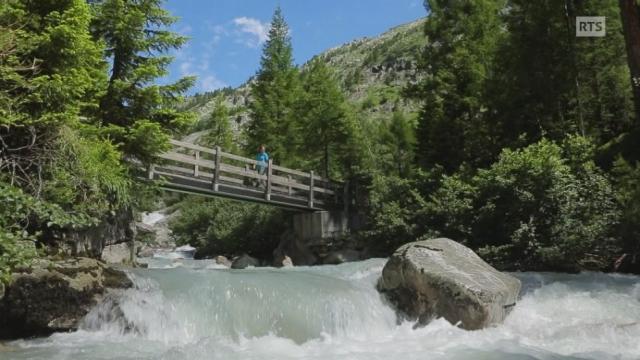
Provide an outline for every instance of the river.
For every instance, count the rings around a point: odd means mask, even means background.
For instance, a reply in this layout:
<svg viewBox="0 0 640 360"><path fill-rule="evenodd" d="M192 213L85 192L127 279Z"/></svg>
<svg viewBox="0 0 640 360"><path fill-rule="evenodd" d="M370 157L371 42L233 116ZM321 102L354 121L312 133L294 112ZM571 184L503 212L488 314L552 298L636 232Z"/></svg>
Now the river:
<svg viewBox="0 0 640 360"><path fill-rule="evenodd" d="M210 261L154 259L149 268L132 270L131 275L136 286L112 297L98 306L85 318L81 330L73 333L55 334L47 338L8 342L0 352L0 359L262 359L596 359L640 359L640 277L591 273L578 274L522 273L515 275L523 281L521 299L503 325L479 331L464 331L438 319L425 327L416 329L408 322L398 324L394 313L375 290L375 283L386 260L376 259L334 266L302 267L282 269L265 268L241 270L220 269Z"/></svg>

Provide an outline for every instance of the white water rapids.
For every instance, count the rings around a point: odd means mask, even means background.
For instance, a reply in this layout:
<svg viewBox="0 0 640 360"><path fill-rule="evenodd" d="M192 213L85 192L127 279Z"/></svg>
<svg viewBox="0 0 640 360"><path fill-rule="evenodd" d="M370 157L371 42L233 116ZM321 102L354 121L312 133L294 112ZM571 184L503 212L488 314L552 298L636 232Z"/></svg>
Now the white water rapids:
<svg viewBox="0 0 640 360"><path fill-rule="evenodd" d="M503 325L479 331L464 331L438 319L425 327L414 330L412 323L397 324L395 314L373 287L386 261L382 259L332 266L273 269L267 268L240 270L217 269L210 261L179 261L153 259L149 269L136 270L131 273L137 288L127 290L96 307L85 319L82 329L73 333L55 334L47 338L13 341L0 348L0 359L302 359L596 359L640 359L640 277L591 273L574 275L528 273L516 274L523 282L522 298Z"/></svg>

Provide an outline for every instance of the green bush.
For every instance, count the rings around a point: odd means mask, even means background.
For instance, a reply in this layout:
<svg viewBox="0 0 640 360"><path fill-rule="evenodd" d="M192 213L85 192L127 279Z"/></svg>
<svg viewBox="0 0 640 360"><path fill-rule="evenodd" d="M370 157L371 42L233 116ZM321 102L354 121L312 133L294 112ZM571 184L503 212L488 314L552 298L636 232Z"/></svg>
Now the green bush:
<svg viewBox="0 0 640 360"><path fill-rule="evenodd" d="M441 188L434 194L432 202L435 206L425 213L428 221L444 235L458 238L502 268L570 270L581 269L584 261L596 259L604 267L608 261L608 256L615 250L613 244L613 231L619 219L619 212L612 187L608 179L593 163L590 143L583 138L571 137L561 145L545 140L520 150L504 150L498 161L489 168L481 170L467 182L457 176L446 178Z"/></svg>
<svg viewBox="0 0 640 360"><path fill-rule="evenodd" d="M26 194L20 189L4 182L0 181L0 223L0 281L7 282L13 269L20 266L28 266L31 260L39 255L36 250L36 242L44 231L51 233L60 231L65 228L85 226L95 223L95 220L83 214L75 214L67 212L57 205L49 203Z"/></svg>
<svg viewBox="0 0 640 360"><path fill-rule="evenodd" d="M607 177L593 164L593 148L588 140L578 137L570 137L561 145L545 140L519 150L504 150L495 164L474 174L462 168L455 175L446 176L436 169L430 174L420 174L414 182L390 177L375 178L371 198L373 218L371 234L375 234L375 241L396 246L421 237L445 236L461 242L478 251L481 256L502 269L553 270L571 271L587 268L604 268L618 249L614 236L620 213L613 189Z"/></svg>
<svg viewBox="0 0 640 360"><path fill-rule="evenodd" d="M53 149L53 161L47 169L48 175L44 185L44 198L59 205L68 210L96 217L103 217L107 212L131 205L131 195L132 179L128 176L127 169L121 161L121 154L110 141L100 139L90 135L83 135L79 132L68 128L62 128Z"/></svg>
<svg viewBox="0 0 640 360"><path fill-rule="evenodd" d="M284 212L269 206L245 203L223 199L208 199L197 197L188 197L179 205L180 215L169 224L178 244L189 244L198 248L198 256L223 255L230 256L247 252L256 257L263 259L270 258L274 249L278 246L280 236L285 232L287 225L287 219Z"/></svg>
<svg viewBox="0 0 640 360"><path fill-rule="evenodd" d="M395 176L385 176L377 173L373 177L370 189L368 216L371 228L365 235L368 239L374 253L384 255L402 244L413 240L416 232L415 211L421 208L424 200L415 189L415 185L413 181Z"/></svg>
<svg viewBox="0 0 640 360"><path fill-rule="evenodd" d="M487 256L495 254L505 267L540 269L573 270L584 268L586 261L599 261L602 268L606 265L609 254L615 250L613 243L614 228L619 218L619 212L612 187L608 179L593 163L590 143L583 138L571 137L561 145L544 140L518 151L504 150L499 160L488 169L479 171L472 181L477 190L474 198L471 237L466 240ZM503 264L510 259L513 264Z"/></svg>
<svg viewBox="0 0 640 360"><path fill-rule="evenodd" d="M632 253L636 253L640 252L640 164L637 163L633 166L622 158L619 158L614 164L613 172L616 176L616 186L617 198L622 207L622 213L619 232L622 242L623 251Z"/></svg>

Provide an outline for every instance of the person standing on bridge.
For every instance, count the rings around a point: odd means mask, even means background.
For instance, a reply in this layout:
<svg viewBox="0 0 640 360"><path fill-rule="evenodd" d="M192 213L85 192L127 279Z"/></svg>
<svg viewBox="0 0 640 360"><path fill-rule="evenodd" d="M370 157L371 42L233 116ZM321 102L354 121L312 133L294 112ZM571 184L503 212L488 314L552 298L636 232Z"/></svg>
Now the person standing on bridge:
<svg viewBox="0 0 640 360"><path fill-rule="evenodd" d="M258 151L256 158L257 163L255 167L259 175L264 175L268 166L269 156L267 152L266 153L266 148L264 144L259 146ZM264 184L264 181L260 180L258 184Z"/></svg>

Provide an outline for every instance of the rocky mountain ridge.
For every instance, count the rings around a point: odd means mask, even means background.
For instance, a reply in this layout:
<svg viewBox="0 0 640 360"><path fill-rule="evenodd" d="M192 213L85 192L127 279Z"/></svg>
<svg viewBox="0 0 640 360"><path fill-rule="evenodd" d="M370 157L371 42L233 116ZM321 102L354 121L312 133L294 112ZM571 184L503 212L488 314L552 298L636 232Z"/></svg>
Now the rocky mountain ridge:
<svg viewBox="0 0 640 360"><path fill-rule="evenodd" d="M422 18L413 22L397 26L376 37L368 37L357 39L342 45L325 51L316 56L324 60L332 67L339 82L360 118L371 120L390 117L396 110L415 117L420 107L416 102L402 98L402 93L407 86L420 80L418 70L418 58L424 45L423 25L426 19ZM199 121L209 117L215 106L217 97L222 96L230 114L231 125L236 134L240 134L244 126L250 118L248 106L250 99L250 85L252 78L238 88L226 88L206 93L193 95L187 101L183 109L197 113ZM196 125L193 133L187 137L191 141L197 141L202 134L202 129ZM300 66L303 70L307 64Z"/></svg>

